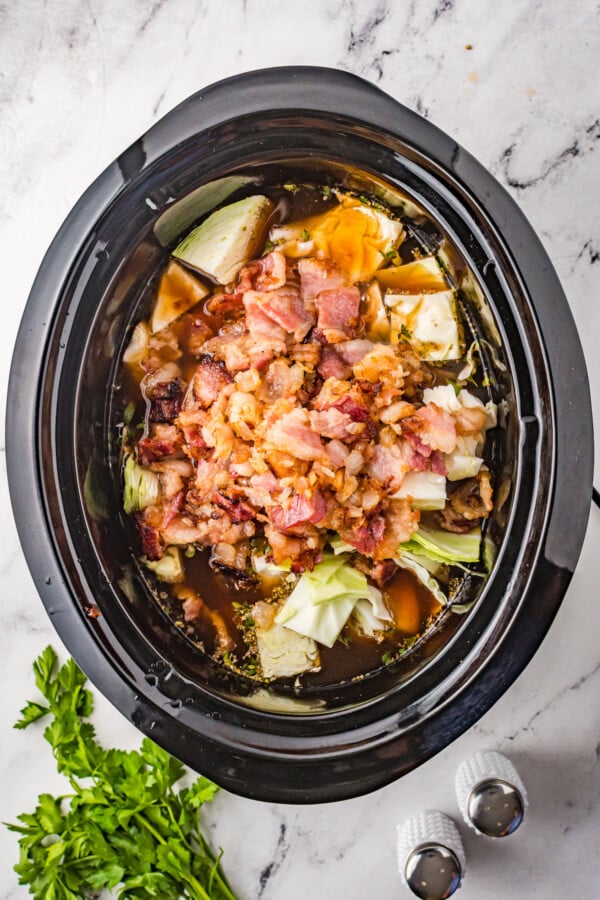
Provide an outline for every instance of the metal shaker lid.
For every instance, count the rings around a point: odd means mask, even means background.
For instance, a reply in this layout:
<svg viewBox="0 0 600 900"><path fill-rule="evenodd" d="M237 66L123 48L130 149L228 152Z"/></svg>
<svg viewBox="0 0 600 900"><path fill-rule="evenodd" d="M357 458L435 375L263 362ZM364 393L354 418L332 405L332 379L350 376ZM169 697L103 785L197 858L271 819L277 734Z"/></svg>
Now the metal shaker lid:
<svg viewBox="0 0 600 900"><path fill-rule="evenodd" d="M456 774L456 793L458 804L464 819L477 833L492 837L504 837L514 833L521 824L526 814L528 802L527 793L524 784L511 760L497 751L481 750L461 763Z"/></svg>
<svg viewBox="0 0 600 900"><path fill-rule="evenodd" d="M524 799L516 786L500 779L487 779L474 787L469 796L467 805L468 815L474 827L484 835L494 837L503 837L511 834L519 827L523 820L525 809Z"/></svg>
<svg viewBox="0 0 600 900"><path fill-rule="evenodd" d="M460 834L453 820L439 810L427 810L419 813L408 819L398 827L398 864L401 877L413 893L422 900L443 900L452 896L460 885L466 870L466 859Z"/></svg>
<svg viewBox="0 0 600 900"><path fill-rule="evenodd" d="M415 895L423 900L443 900L452 896L460 885L462 876L462 868L456 855L448 848L440 844L435 843L422 845L414 849L406 860L404 874L406 882Z"/></svg>

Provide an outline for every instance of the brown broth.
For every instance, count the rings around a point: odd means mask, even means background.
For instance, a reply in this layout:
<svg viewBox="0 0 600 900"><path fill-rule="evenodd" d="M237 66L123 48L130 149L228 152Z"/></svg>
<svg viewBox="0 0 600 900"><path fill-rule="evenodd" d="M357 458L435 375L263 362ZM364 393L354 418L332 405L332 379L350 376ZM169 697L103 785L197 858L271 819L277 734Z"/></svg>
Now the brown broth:
<svg viewBox="0 0 600 900"><path fill-rule="evenodd" d="M382 590L395 623L379 641L362 635L349 623L344 629L340 637L332 648L319 646L321 671L302 675L305 686L335 684L350 680L377 669L400 648L425 633L442 611L441 605L412 572L400 568ZM232 666L247 674L247 649L243 631L239 626L239 606L250 608L257 601L268 598L269 592L264 592L258 582L242 582L221 572L210 564L210 551L204 549L185 561L185 585L198 594L207 606L222 616L235 643L230 659ZM188 636L211 656L215 651L215 631L204 618L186 627ZM167 607L170 617L177 622L184 622L179 601L173 598Z"/></svg>

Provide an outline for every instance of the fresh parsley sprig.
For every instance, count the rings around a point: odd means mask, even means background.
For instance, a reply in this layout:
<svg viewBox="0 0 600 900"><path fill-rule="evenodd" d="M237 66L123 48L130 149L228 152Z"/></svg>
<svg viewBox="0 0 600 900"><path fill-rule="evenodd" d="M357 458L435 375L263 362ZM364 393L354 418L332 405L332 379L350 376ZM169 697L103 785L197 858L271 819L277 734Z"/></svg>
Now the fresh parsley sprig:
<svg viewBox="0 0 600 900"><path fill-rule="evenodd" d="M20 884L29 885L31 895L40 900L80 900L102 889L114 890L119 900L158 898L165 900L236 900L220 868L220 853L217 857L200 831L198 809L213 798L219 788L202 776L189 787L175 787L186 771L184 765L145 737L139 752L103 748L97 741L93 725L86 720L93 711L92 693L84 687L87 679L71 658L60 669L55 651L48 646L33 664L35 682L46 703L28 701L15 728L25 728L38 719L52 717L43 734L51 746L59 770L69 781L71 792L59 797L41 794L34 812L18 816L19 823L6 826L20 835L20 859L15 867Z"/></svg>

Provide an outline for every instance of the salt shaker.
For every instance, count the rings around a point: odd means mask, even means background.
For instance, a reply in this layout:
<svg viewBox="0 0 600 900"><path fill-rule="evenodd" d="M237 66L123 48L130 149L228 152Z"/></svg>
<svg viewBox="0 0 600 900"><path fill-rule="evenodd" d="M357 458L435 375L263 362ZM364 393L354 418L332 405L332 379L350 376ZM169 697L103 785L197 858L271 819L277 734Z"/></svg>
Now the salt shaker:
<svg viewBox="0 0 600 900"><path fill-rule="evenodd" d="M495 751L480 751L462 763L457 771L455 785L458 804L465 822L480 834L492 837L504 837L513 833L522 822L528 805L526 790L512 762L503 755Z"/></svg>
<svg viewBox="0 0 600 900"><path fill-rule="evenodd" d="M454 822L446 815L438 811L424 811L406 821L398 827L398 863L400 873L405 883L415 895L423 900L443 900L452 896L460 885L466 869L466 861L461 838Z"/></svg>

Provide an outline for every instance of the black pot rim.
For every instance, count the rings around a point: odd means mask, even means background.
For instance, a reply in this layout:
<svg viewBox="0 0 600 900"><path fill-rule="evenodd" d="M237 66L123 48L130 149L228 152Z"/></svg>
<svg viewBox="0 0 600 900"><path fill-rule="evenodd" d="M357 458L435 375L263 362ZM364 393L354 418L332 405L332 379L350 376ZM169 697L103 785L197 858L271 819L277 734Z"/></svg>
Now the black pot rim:
<svg viewBox="0 0 600 900"><path fill-rule="evenodd" d="M282 67L234 76L196 93L163 118L103 172L80 199L57 234L42 263L25 310L12 361L7 410L7 461L11 498L23 549L42 600L66 646L99 689L136 725L176 755L239 794L266 800L309 803L341 799L378 788L431 757L477 720L511 684L535 652L554 618L574 569L584 537L591 495L593 453L590 397L582 352L567 302L548 257L533 230L510 196L480 164L437 128L361 79L335 69ZM201 129L206 132L227 119L222 109L235 110L236 105L246 113L307 112L327 116L344 115L401 141L409 159L423 157L445 177L465 202L479 208L483 224L511 264L511 274L533 302L534 326L542 336L544 376L551 386L546 461L551 470L539 516L530 533L535 537L525 572L513 573L521 592L503 629L478 636L479 660L466 669L449 697L431 691L428 709L406 710L402 718L390 702L375 724L369 718L324 739L320 747L300 737L289 745L253 728L260 716L249 710L240 730L221 721L219 705L206 710L202 734L176 715L163 694L143 680L110 644L117 640L100 621L89 618L75 596L87 596L83 580L79 590L67 579L46 510L40 460L44 439L40 413L40 377L48 365L48 340L61 291L93 226L127 185L159 162L163 153ZM344 711L329 716L343 723ZM573 463L573 447L577 448L577 465Z"/></svg>

